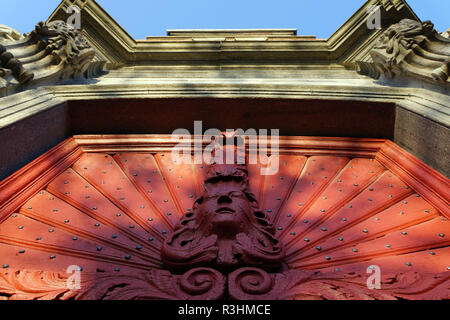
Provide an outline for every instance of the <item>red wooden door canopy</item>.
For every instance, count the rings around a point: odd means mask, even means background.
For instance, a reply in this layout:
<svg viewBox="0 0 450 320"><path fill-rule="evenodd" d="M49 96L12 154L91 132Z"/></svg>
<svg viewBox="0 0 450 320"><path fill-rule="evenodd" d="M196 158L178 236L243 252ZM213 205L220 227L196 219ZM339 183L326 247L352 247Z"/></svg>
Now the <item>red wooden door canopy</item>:
<svg viewBox="0 0 450 320"><path fill-rule="evenodd" d="M390 141L374 139L287 137L280 139L280 169L276 175L262 176L257 165L229 168L172 163L170 153L173 143L168 135L128 135L124 136L75 136L65 141L0 183L0 299L364 299L450 299L450 239L449 180ZM81 289L69 289L67 268L72 265L80 267ZM371 274L367 272L378 267L381 275L380 289L369 289L366 282Z"/></svg>

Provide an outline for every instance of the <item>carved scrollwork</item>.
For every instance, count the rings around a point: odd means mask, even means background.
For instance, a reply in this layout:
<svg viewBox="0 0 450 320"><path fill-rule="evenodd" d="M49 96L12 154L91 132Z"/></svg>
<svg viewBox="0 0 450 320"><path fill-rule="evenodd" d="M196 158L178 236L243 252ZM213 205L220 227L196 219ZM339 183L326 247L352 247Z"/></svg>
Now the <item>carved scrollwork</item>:
<svg viewBox="0 0 450 320"><path fill-rule="evenodd" d="M24 84L30 82L34 78L34 74L25 70L20 60L16 59L12 53L7 51L7 49L0 43L0 66L3 67L0 76L4 77L7 76L9 69L12 75L19 83Z"/></svg>
<svg viewBox="0 0 450 320"><path fill-rule="evenodd" d="M434 25L429 21L421 22L408 19L404 19L397 23L391 26L384 32L375 46L370 53L373 63L374 68L377 72L360 63L360 73L371 75L377 78L381 75L391 78L398 76L411 76L443 83L447 82L449 76L450 56L450 40L441 35L434 29Z"/></svg>
<svg viewBox="0 0 450 320"><path fill-rule="evenodd" d="M35 30L30 33L31 38L38 44L38 46L48 54L52 56L52 64L56 65L63 64L66 70L61 78L78 77L84 73L88 67L89 64L95 56L95 52L80 31L72 28L62 21L53 21L48 23L40 22L37 24Z"/></svg>
<svg viewBox="0 0 450 320"><path fill-rule="evenodd" d="M155 269L130 275L105 274L101 276L97 275L84 275L79 289L69 289L67 285L67 274L61 273L23 270L0 272L0 299L21 300L131 300L216 300L226 297L237 300L379 300L395 300L399 299L414 300L434 300L450 298L450 276L447 271L439 274L424 274L413 272L383 276L380 289L369 289L366 283L367 275L357 274L341 274L294 270L278 273L269 273L261 269L248 267L236 270L228 275L228 293L226 293L226 277L214 269L204 268L193 269L182 275L175 275L165 270Z"/></svg>
<svg viewBox="0 0 450 320"><path fill-rule="evenodd" d="M90 282L88 286L82 288L76 296L76 299L83 300L192 300L216 300L222 298L225 292L225 277L220 273L212 269L204 268L198 268L191 270L183 275L174 275L165 270L153 269L149 272L142 272L128 276L107 275Z"/></svg>
<svg viewBox="0 0 450 320"><path fill-rule="evenodd" d="M241 268L230 274L228 280L229 293L231 298L238 300L282 300L293 299L293 295L292 291L297 285L305 283L311 280L316 276L317 272L309 271L292 270L281 273L268 273L261 269L257 268Z"/></svg>
<svg viewBox="0 0 450 320"><path fill-rule="evenodd" d="M33 31L22 36L18 37L16 31L10 28L0 25L0 67L4 68L0 74L6 81L6 86L14 86L13 78L21 85L27 84L50 83L56 83L62 80L71 79L95 75L87 70L98 69L98 67L90 68L96 53L80 30L74 29L62 21L52 21L50 22L39 22ZM99 65L103 68L104 63Z"/></svg>
<svg viewBox="0 0 450 320"><path fill-rule="evenodd" d="M396 300L400 299L413 300L419 299L428 300L450 299L450 275L446 272L438 274L422 274L415 272L408 272L400 274L384 276L380 284L380 289L370 289L367 285L367 275L357 274L341 274L329 273L323 274L319 272L292 270L283 273L271 274L267 273L263 270L255 268L243 268L235 271L229 276L228 283L230 297L237 300L318 300Z"/></svg>
<svg viewBox="0 0 450 320"><path fill-rule="evenodd" d="M248 297L271 297L270 293L274 288L275 283L273 277L269 274L263 270L256 268L244 268L236 271L231 274L229 280L229 285L231 297L235 299L242 299Z"/></svg>
<svg viewBox="0 0 450 320"><path fill-rule="evenodd" d="M59 299L64 300L72 298L77 293L67 288L67 276L57 273L41 271L19 270L13 271L11 270L0 273L0 299L19 300L52 300Z"/></svg>
<svg viewBox="0 0 450 320"><path fill-rule="evenodd" d="M8 26L1 24L0 25L0 41L5 40L19 40L23 38L23 35L18 31Z"/></svg>
<svg viewBox="0 0 450 320"><path fill-rule="evenodd" d="M386 275L381 278L380 289L369 289L367 285L367 275L361 274L317 274L313 276L307 281L299 283L289 289L285 297L290 299L339 300L396 300L400 299L413 300L430 300L449 299L450 295L450 275L446 272L435 274L423 274L415 272L407 272L399 274Z"/></svg>
<svg viewBox="0 0 450 320"><path fill-rule="evenodd" d="M0 273L0 299L19 300L66 300L70 299L81 300L203 300L215 300L223 298L225 291L225 277L218 271L207 268L196 268L183 275L174 275L165 270L153 269L148 272L141 272L130 275L105 274L101 276L89 274L82 277L79 289L72 289L67 286L68 275L64 273L59 273L40 271L19 270Z"/></svg>
<svg viewBox="0 0 450 320"><path fill-rule="evenodd" d="M207 268L197 268L189 271L182 276L180 280L180 288L189 295L189 297L201 300L215 300L219 299L223 297L225 293L225 277L219 272L213 269Z"/></svg>

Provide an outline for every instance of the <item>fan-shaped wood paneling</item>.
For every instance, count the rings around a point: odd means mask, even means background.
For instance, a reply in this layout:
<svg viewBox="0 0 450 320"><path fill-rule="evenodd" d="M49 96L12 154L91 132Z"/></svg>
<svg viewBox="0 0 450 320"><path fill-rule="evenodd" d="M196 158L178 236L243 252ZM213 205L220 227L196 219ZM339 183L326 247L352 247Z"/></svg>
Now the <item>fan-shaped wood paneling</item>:
<svg viewBox="0 0 450 320"><path fill-rule="evenodd" d="M120 274L132 274L137 271L163 268L160 256L161 245L182 216L191 209L193 203L202 191L206 169L204 165L173 164L169 152L122 152L85 152L71 165L57 175L0 224L0 265L3 269L57 271L65 270L68 265L79 265L85 273L101 275L104 271ZM279 171L276 175L260 176L259 165L249 165L250 190L257 196L261 208L271 219L276 229L276 235L286 247L286 263L290 269L311 270L339 273L359 272L364 273L368 266L376 264L385 272L397 273L411 270L422 273L440 273L450 269L450 224L446 217L449 213L438 209L419 192L375 158L327 154L309 155L282 154Z"/></svg>

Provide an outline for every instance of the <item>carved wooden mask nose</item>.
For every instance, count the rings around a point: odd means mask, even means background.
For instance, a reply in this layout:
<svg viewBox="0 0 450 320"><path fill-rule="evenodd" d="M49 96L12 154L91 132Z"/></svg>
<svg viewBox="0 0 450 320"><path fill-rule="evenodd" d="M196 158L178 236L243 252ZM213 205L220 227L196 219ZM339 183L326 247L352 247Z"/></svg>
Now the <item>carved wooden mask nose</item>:
<svg viewBox="0 0 450 320"><path fill-rule="evenodd" d="M233 201L231 197L227 195L221 195L218 199L218 201L217 199L218 204L232 203Z"/></svg>

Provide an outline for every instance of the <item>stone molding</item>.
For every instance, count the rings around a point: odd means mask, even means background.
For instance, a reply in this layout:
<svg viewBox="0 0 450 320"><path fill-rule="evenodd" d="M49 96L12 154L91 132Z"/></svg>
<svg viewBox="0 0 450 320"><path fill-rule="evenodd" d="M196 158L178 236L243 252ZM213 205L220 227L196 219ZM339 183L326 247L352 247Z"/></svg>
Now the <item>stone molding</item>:
<svg viewBox="0 0 450 320"><path fill-rule="evenodd" d="M129 85L115 83L103 84L51 86L30 90L6 97L0 98L0 128L5 127L39 112L49 109L58 104L67 101L90 99L96 100L114 98L167 98L190 97L239 98L243 97L256 98L314 99L370 101L392 103L448 127L450 126L448 99L448 93L433 92L428 89L372 86L365 81L358 81L351 86L337 82L326 85L322 83L316 84L306 81L302 83L272 79L247 81L231 80L204 81L191 79L189 85L169 79L152 81L147 79L132 86L132 91Z"/></svg>

